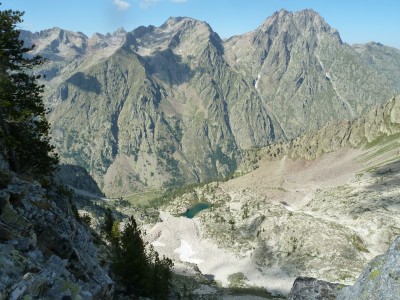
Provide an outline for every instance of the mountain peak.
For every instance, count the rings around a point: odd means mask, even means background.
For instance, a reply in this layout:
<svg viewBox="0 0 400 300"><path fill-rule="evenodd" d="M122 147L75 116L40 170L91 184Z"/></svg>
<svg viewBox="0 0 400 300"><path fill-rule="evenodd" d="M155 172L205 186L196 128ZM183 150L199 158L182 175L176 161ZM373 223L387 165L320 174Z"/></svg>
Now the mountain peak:
<svg viewBox="0 0 400 300"><path fill-rule="evenodd" d="M179 23L196 23L201 22L197 20L189 17L185 17L180 16L176 17L169 17L165 23L160 26L163 27L173 26Z"/></svg>
<svg viewBox="0 0 400 300"><path fill-rule="evenodd" d="M297 32L301 34L308 34L315 35L326 34L334 36L341 44L341 39L339 34L336 29L334 29L315 11L311 9L307 9L295 12L290 12L286 10L282 9L282 10L275 12L271 17L267 18L264 22L256 31L260 32L264 32L270 34L276 34L279 32L283 33L284 32L292 33Z"/></svg>
<svg viewBox="0 0 400 300"><path fill-rule="evenodd" d="M112 35L122 35L127 33L127 31L122 27L119 28L112 33Z"/></svg>
<svg viewBox="0 0 400 300"><path fill-rule="evenodd" d="M316 29L319 29L325 32L331 31L333 30L327 22L315 11L311 9L308 9L300 11L294 13L293 16L296 21L297 21L299 25L307 26L307 22L308 23Z"/></svg>
<svg viewBox="0 0 400 300"><path fill-rule="evenodd" d="M132 32L138 47L137 49L139 54L143 56L147 56L155 51L159 51L161 49L173 49L180 45L186 44L183 47L187 50L196 48L203 41L207 43L210 39L221 41L218 36L206 22L187 17L171 17L159 27L150 26L146 27L143 26L139 27ZM181 50L178 54L188 53Z"/></svg>
<svg viewBox="0 0 400 300"><path fill-rule="evenodd" d="M183 29L192 29L198 26L206 26L211 33L212 30L208 23L201 21L188 17L171 17L166 20L167 21L160 26L159 29L163 31L175 31Z"/></svg>

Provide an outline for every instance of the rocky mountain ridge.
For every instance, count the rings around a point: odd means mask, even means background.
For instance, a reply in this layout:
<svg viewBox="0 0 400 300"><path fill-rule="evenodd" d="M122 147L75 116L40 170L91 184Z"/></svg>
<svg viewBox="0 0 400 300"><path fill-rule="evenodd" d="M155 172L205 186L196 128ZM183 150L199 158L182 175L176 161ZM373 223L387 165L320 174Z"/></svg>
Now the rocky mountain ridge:
<svg viewBox="0 0 400 300"><path fill-rule="evenodd" d="M400 60L400 51L382 46L361 51L342 42L337 31L331 28L316 12L309 10L293 13L282 10L269 18L255 31L223 41L207 23L188 18L171 18L159 27L140 27L128 33L121 31L105 36L97 35L89 39L81 34L65 33L57 29L41 34L25 34L27 40L38 44L36 53L53 58L52 53L64 58L57 62L52 62L40 72L45 73L53 72L55 77L49 76L46 98L51 109L50 120L53 125L53 138L64 163L83 166L92 176L107 195L119 196L141 190L170 187L222 177L232 173L240 162L243 151L255 147L265 146L276 141L290 139L307 130L318 128L335 119L353 119L377 103L382 103L399 91L397 80L386 80L397 75L396 69L388 65ZM388 60L383 54L373 63L367 58L386 51L393 53Z"/></svg>
<svg viewBox="0 0 400 300"><path fill-rule="evenodd" d="M114 281L108 276L108 265L105 253L101 253L101 241L99 237L94 238L87 224L79 223L74 212L71 192L61 186L52 186L45 189L39 183L29 179L21 179L17 174L11 173L0 157L0 289L0 298L5 299L24 299L28 298L49 299L74 299L78 298L87 299L111 299L114 292Z"/></svg>
<svg viewBox="0 0 400 300"><path fill-rule="evenodd" d="M372 147L387 140L395 140L400 132L399 119L399 110L400 102L398 96L393 98L383 105L378 105L360 117L352 121L340 121L328 123L318 130L308 132L287 142L282 142L271 145L261 149L255 149L248 152L237 172L247 172L257 167L257 161L256 157L260 158L264 156L273 159L281 159L285 156L295 159L302 158L300 159L312 160L316 159L325 153L334 152L346 147L355 148Z"/></svg>

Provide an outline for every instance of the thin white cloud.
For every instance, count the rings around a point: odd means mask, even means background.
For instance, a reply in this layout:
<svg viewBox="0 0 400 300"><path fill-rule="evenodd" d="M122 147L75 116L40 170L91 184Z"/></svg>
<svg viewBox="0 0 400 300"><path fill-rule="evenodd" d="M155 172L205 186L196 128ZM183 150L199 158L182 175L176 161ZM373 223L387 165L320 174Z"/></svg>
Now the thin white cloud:
<svg viewBox="0 0 400 300"><path fill-rule="evenodd" d="M172 2L177 3L184 3L188 1L189 0L171 0Z"/></svg>
<svg viewBox="0 0 400 300"><path fill-rule="evenodd" d="M130 5L127 1L123 0L113 0L113 2L116 6L118 10L125 10L129 8L130 6Z"/></svg>
<svg viewBox="0 0 400 300"><path fill-rule="evenodd" d="M142 0L140 3L140 7L144 9L146 9L152 6L153 6L157 5L160 0Z"/></svg>

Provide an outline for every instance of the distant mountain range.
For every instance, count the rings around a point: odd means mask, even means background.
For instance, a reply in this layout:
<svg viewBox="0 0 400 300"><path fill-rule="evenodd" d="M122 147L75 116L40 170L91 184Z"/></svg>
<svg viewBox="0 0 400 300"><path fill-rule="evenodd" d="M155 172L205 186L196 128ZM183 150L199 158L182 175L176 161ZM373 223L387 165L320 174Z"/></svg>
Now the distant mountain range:
<svg viewBox="0 0 400 300"><path fill-rule="evenodd" d="M175 187L191 182L208 180L228 175L236 169L245 150L265 146L277 141L291 140L308 130L320 128L329 121L353 119L377 105L400 93L400 51L377 43L351 46L342 42L339 33L328 25L319 14L309 9L294 13L282 10L270 17L254 31L222 40L207 23L188 18L170 18L160 27L140 27L130 32L120 30L108 35L96 34L89 38L83 34L55 28L35 33L21 31L21 37L26 43L37 45L32 54L40 54L50 61L37 72L46 75L45 99L50 110L53 140L64 163L83 166L93 177L104 192L111 196L118 196L145 189Z"/></svg>

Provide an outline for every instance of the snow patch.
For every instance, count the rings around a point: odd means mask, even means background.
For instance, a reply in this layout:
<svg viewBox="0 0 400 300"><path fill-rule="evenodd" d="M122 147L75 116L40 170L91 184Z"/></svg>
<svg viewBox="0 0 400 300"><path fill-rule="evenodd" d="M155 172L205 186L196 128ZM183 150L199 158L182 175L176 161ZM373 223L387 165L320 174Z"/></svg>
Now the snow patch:
<svg viewBox="0 0 400 300"><path fill-rule="evenodd" d="M255 89L258 90L258 83L261 76L261 74L258 74L257 81L256 79L255 85Z"/></svg>
<svg viewBox="0 0 400 300"><path fill-rule="evenodd" d="M155 241L151 243L151 244L156 247L165 247L166 245L158 240Z"/></svg>
<svg viewBox="0 0 400 300"><path fill-rule="evenodd" d="M174 250L174 252L180 254L180 257L181 261L198 264L204 261L200 260L201 259L192 258L192 256L197 253L193 251L192 248L185 240L181 239L181 246L178 248Z"/></svg>

